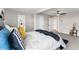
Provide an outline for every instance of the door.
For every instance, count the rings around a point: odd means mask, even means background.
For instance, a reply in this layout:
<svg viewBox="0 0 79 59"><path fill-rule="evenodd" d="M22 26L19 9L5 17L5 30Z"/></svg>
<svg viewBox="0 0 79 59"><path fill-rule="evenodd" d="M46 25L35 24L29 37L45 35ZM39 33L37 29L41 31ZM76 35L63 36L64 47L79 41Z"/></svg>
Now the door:
<svg viewBox="0 0 79 59"><path fill-rule="evenodd" d="M59 31L59 21L57 20L60 20L56 17L50 17L49 20L49 31L53 31L54 30Z"/></svg>

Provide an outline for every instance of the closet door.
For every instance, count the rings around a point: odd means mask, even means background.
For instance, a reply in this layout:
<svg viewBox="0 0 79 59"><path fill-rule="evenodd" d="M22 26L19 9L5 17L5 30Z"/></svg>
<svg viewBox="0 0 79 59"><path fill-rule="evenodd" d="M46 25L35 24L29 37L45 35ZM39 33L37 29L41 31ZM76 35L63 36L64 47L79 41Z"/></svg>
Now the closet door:
<svg viewBox="0 0 79 59"><path fill-rule="evenodd" d="M39 29L44 29L43 26L44 20L43 16L39 15L34 15L34 30Z"/></svg>
<svg viewBox="0 0 79 59"><path fill-rule="evenodd" d="M48 18L47 20L48 17L44 15L35 15L34 18L34 30L38 29L47 30L48 30Z"/></svg>
<svg viewBox="0 0 79 59"><path fill-rule="evenodd" d="M54 23L53 18L49 18L49 31L52 31L54 26Z"/></svg>
<svg viewBox="0 0 79 59"><path fill-rule="evenodd" d="M59 31L59 22L57 17L50 17L49 20L49 31L53 31L54 30Z"/></svg>

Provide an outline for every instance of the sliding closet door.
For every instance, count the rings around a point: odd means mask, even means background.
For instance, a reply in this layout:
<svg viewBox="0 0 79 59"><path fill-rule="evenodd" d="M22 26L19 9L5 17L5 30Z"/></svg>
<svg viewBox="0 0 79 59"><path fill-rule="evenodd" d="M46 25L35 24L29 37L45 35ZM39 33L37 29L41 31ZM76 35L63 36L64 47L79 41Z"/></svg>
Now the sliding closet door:
<svg viewBox="0 0 79 59"><path fill-rule="evenodd" d="M54 30L59 31L59 21L58 17L50 17L49 20L49 31L53 31Z"/></svg>
<svg viewBox="0 0 79 59"><path fill-rule="evenodd" d="M44 29L43 26L44 20L42 16L40 15L34 15L34 30L39 29Z"/></svg>
<svg viewBox="0 0 79 59"><path fill-rule="evenodd" d="M49 18L49 31L52 31L54 27L54 22L53 18Z"/></svg>
<svg viewBox="0 0 79 59"><path fill-rule="evenodd" d="M48 30L48 17L44 15L34 15L34 30L38 29L47 30Z"/></svg>

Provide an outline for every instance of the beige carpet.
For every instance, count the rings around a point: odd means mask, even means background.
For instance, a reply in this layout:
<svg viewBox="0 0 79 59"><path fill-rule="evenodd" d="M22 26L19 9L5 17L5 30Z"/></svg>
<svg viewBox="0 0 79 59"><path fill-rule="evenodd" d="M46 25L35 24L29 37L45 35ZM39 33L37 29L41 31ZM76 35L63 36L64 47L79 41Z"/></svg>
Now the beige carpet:
<svg viewBox="0 0 79 59"><path fill-rule="evenodd" d="M66 47L65 50L79 50L79 37L71 36L67 34L60 33L60 36L63 38L68 40L69 41L67 45L67 49Z"/></svg>

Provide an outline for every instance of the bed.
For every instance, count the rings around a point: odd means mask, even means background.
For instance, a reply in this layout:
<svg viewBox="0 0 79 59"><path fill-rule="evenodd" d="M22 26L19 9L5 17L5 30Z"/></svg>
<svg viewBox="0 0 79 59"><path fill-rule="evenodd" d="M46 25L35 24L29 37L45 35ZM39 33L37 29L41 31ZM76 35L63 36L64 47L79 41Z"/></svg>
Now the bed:
<svg viewBox="0 0 79 59"><path fill-rule="evenodd" d="M47 50L55 50L62 49L66 48L66 43L64 42L68 40L63 41L65 40L63 39L62 39L60 35L56 33L43 30L34 30L36 31L28 32L27 31L27 36L25 40L25 47L26 51L28 49L34 49Z"/></svg>
<svg viewBox="0 0 79 59"><path fill-rule="evenodd" d="M69 35L69 34L60 33L56 32L53 32L57 34L58 33L61 37L62 38L66 39L67 41L68 39L68 42L66 46L63 50L79 50L79 37ZM47 50L54 50L52 48L50 49L46 49ZM56 49L59 50L61 49ZM45 49L44 49L44 50L45 50Z"/></svg>

